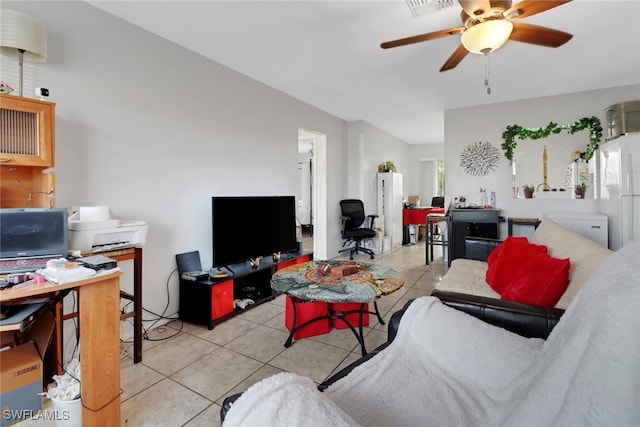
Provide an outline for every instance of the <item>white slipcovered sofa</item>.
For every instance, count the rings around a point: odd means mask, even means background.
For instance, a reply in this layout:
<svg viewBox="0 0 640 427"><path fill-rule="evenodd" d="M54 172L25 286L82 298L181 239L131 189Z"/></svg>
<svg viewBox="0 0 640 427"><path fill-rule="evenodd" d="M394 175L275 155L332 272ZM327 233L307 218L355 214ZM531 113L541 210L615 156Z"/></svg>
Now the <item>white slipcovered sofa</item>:
<svg viewBox="0 0 640 427"><path fill-rule="evenodd" d="M607 258L588 279L547 339L527 338L488 324L442 303L439 299L430 296L416 299L403 312L396 337L384 348L320 392L310 379L291 373L282 373L268 378L252 386L230 405L224 418L223 427L244 426L466 426L639 426L640 422L640 313L640 281L637 274L640 257L640 241L626 246Z"/></svg>

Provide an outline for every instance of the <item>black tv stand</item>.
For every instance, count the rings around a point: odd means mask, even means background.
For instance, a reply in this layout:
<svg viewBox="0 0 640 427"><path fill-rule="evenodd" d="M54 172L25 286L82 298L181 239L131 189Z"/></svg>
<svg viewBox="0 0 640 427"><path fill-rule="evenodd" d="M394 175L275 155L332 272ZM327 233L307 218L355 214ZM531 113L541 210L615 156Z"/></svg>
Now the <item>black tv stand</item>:
<svg viewBox="0 0 640 427"><path fill-rule="evenodd" d="M278 270L290 265L309 261L313 259L313 253L308 251L289 253L290 259L275 262L269 257L262 257L259 266L254 269L248 261L241 263L225 266L233 275L228 277L217 279L208 278L203 280L193 281L180 279L180 293L179 316L183 321L208 325L209 329L214 329L214 323L222 321L240 312L245 311L262 303L275 299L276 293L270 287L271 276ZM234 306L234 300L244 300L246 299L254 300L254 304L246 305L244 309Z"/></svg>
<svg viewBox="0 0 640 427"><path fill-rule="evenodd" d="M300 252L296 251L292 252L285 252L281 253L281 260L280 262L297 258L299 256Z"/></svg>

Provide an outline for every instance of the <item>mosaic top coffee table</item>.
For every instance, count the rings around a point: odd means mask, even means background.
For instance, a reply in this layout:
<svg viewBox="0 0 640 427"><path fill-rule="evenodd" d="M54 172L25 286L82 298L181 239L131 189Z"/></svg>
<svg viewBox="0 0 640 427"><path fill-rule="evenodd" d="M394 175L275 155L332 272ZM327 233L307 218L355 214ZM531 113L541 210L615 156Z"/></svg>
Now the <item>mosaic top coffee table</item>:
<svg viewBox="0 0 640 427"><path fill-rule="evenodd" d="M271 286L276 292L288 294L293 303L293 325L284 347L291 346L294 333L313 322L328 318L333 319L340 319L347 324L359 342L363 355L366 354L362 328L362 318L367 309L369 303L374 303L375 312L368 312L376 315L380 323L385 325L377 306L377 299L397 291L404 283L404 277L396 271L386 266L378 264L368 264L351 261L314 261L289 266L275 273L271 279ZM360 309L353 311L329 310L328 315L318 316L297 326L297 303L319 301L330 303L360 303ZM359 326L357 331L346 315L354 312L359 312Z"/></svg>

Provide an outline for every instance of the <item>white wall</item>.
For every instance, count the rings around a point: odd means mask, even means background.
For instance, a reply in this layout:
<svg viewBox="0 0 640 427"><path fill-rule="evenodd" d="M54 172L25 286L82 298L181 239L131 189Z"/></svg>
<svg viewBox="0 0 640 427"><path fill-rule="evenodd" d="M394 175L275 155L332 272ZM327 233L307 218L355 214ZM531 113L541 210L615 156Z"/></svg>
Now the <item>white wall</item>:
<svg viewBox="0 0 640 427"><path fill-rule="evenodd" d="M466 174L459 165L460 153L467 144L478 141L489 141L503 152L500 147L503 141L502 134L508 125L516 124L528 128L535 128L545 126L551 121L561 124L571 124L583 117L597 116L605 126L604 108L618 102L640 98L640 84L606 89L530 99L526 100L447 110L445 114L445 158L446 198L447 204L454 195L466 195L468 203L480 203L479 187L496 192L498 207L502 209L501 215L505 217L539 217L548 211L579 211L598 212L599 204L597 200L512 199L511 194L511 172L508 160L502 155L497 171L485 177L474 177ZM564 140L582 140L585 148L588 142L588 134L586 130L572 135L565 133L561 134ZM502 225L501 235L506 236L506 225ZM540 145L550 140L541 139Z"/></svg>
<svg viewBox="0 0 640 427"><path fill-rule="evenodd" d="M341 245L338 219L333 220L339 202L346 194L346 171L349 163L342 156L347 137L346 122L129 24L83 2L5 2L1 7L21 10L41 19L48 24L48 62L37 65L44 85L51 91L50 100L56 103L56 204L60 207L75 205L108 205L116 218L146 220L150 226L143 262L143 306L160 314L167 303L167 280L170 303L167 314L176 313L178 306L178 288L176 276L169 276L175 267L175 254L193 250L200 250L203 267L211 266L210 196L217 195L295 194L298 188L297 153L298 128L314 129L327 135L327 163L335 166L327 178L327 221L325 235L318 237L327 241L326 250L320 257L335 255ZM258 211L255 223L246 226L260 226Z"/></svg>
<svg viewBox="0 0 640 427"><path fill-rule="evenodd" d="M418 172L409 154L411 145L390 135L378 128L364 121L356 121L348 123L348 148L347 152L348 160L348 197L362 199L367 213L377 214L377 179L378 165L387 161L393 161L399 173L403 173L403 189L404 195L409 187L404 184L404 180L413 181L411 177Z"/></svg>
<svg viewBox="0 0 640 427"><path fill-rule="evenodd" d="M132 25L83 2L73 1L50 1L32 2L4 1L1 7L24 11L46 22L48 29L48 61L34 65L37 84L48 88L56 105L56 203L58 207L108 205L115 218L146 220L150 227L143 260L143 307L160 314L170 298L167 315L176 314L178 307L178 285L175 273L175 254L199 249L204 269L211 266L210 198L214 195L296 194L298 190L298 128L311 129L327 136L320 149L326 152L327 173L322 176L326 186L326 212L316 212L316 258L334 257L341 247L339 212L339 200L347 197L347 174L369 184L368 199L375 200L373 179L366 168L354 168L347 157L349 123ZM375 162L391 159L403 164L406 144L364 123L367 142L383 152ZM131 262L124 262L123 289L132 288ZM247 226L261 226L256 212L256 222Z"/></svg>

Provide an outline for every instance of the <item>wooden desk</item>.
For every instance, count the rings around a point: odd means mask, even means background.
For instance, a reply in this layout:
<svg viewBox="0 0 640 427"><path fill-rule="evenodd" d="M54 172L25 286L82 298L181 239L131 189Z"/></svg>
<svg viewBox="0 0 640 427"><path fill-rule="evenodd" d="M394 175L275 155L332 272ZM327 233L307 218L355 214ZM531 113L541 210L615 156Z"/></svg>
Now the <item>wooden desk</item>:
<svg viewBox="0 0 640 427"><path fill-rule="evenodd" d="M77 290L79 297L79 320L81 367L81 394L83 406L82 426L119 426L121 422L120 387L120 271L111 273L98 275L84 280L58 285L48 282L30 285L16 290L8 289L0 291L0 302L45 295L68 289Z"/></svg>

